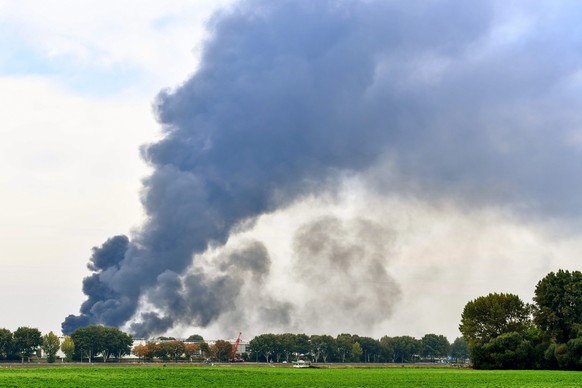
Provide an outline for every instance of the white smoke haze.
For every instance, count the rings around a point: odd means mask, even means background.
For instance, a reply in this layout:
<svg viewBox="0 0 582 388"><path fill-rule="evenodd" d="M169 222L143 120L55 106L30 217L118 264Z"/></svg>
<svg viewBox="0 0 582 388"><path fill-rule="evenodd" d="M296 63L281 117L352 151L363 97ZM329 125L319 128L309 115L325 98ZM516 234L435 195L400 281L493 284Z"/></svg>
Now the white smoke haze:
<svg viewBox="0 0 582 388"><path fill-rule="evenodd" d="M514 292L529 301L536 283L549 271L577 266L582 193L581 146L582 120L577 112L581 101L581 37L577 32L582 9L577 3L482 2L444 1L416 3L375 1L255 1L244 1L214 18L197 72L176 89L161 92L154 105L164 138L141 149L153 172L143 183L142 202L148 218L128 240L118 235L93 252L92 275L83 281L88 300L62 324L64 333L94 322L125 327L140 336L195 330L214 334L243 331L249 335L265 332L354 333L364 335L444 333L453 340L464 303L488 292Z"/></svg>
<svg viewBox="0 0 582 388"><path fill-rule="evenodd" d="M555 234L558 227L526 221L507 209L496 207L468 208L450 201L427 201L404 194L387 195L371 191L364 180L350 178L334 195L327 193L302 199L289 207L260 217L252 228L232 235L226 245L214 248L196 258L187 273L203 273L205 278L226 279L237 288L216 318L203 327L193 324L194 313L185 314L168 333L185 338L195 330L209 337L233 336L241 330L247 338L266 332L295 332L340 334L346 332L379 337L385 335L411 335L419 337L431 332L444 334L451 340L460 335L457 328L462 310L467 301L490 292L512 292L531 302L535 283L549 272L571 266L582 245L581 240L566 233ZM269 255L259 266L250 266L248 261ZM201 296L182 289L184 299ZM179 313L161 309L157 313L178 317ZM143 311L150 311L152 305L144 304Z"/></svg>

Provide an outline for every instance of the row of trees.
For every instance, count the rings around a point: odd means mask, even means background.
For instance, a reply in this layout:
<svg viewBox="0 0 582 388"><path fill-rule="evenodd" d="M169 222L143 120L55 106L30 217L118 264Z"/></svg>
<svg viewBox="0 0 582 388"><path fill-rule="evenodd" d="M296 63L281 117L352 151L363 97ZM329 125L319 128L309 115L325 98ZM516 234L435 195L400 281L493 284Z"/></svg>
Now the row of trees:
<svg viewBox="0 0 582 388"><path fill-rule="evenodd" d="M35 328L25 327L20 327L13 333L5 328L0 328L0 360L15 360L19 359L23 362L26 360L30 362L31 357L37 353L40 348L46 353L48 362L53 362L56 358L56 354L60 348L60 340L52 331L43 336L39 330Z"/></svg>
<svg viewBox="0 0 582 388"><path fill-rule="evenodd" d="M229 361L235 358L234 349L233 345L229 342L224 340L219 340L210 346L202 340L194 343L186 341L186 342L173 339L161 339L157 342L151 342L133 347L132 353L141 360L146 361L151 361L156 358L164 361L185 359L191 361L194 359L204 359L208 358L220 361Z"/></svg>
<svg viewBox="0 0 582 388"><path fill-rule="evenodd" d="M535 289L534 304L525 303L515 294L493 293L468 302L463 311L459 328L464 337L468 342L471 358L475 367L481 369L582 369L582 273L578 271L571 272L560 270L556 273L552 272L539 281Z"/></svg>
<svg viewBox="0 0 582 388"><path fill-rule="evenodd" d="M87 359L91 362L94 357L99 356L105 362L111 357L119 358L130 353L133 340L129 335L115 328L99 326L88 326L77 330L61 342L58 336L51 332L43 336L37 328L20 327L13 333L7 329L0 329L0 359L7 360L14 360L19 359L23 362L26 360L30 362L31 357L35 355L40 356L40 349L44 352L49 363L55 362L57 353L60 349L64 353L66 361Z"/></svg>
<svg viewBox="0 0 582 388"><path fill-rule="evenodd" d="M445 358L450 356L458 360L465 360L468 356L467 342L462 338L457 338L452 346L444 335L428 334L420 339L408 336L391 337L385 336L378 340L373 338L349 334L341 334L334 338L329 335L313 335L285 333L287 334L262 334L252 339L249 344L249 352L248 356L251 360L267 362L274 361L279 362L296 360L302 357L307 358L314 362L393 362L404 363L417 361L421 358L433 361L437 358Z"/></svg>

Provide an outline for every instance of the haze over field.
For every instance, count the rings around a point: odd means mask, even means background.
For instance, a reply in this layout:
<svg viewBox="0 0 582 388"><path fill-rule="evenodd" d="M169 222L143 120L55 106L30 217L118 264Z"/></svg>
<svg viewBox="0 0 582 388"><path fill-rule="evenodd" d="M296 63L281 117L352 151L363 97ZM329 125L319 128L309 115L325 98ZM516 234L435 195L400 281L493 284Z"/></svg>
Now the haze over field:
<svg viewBox="0 0 582 388"><path fill-rule="evenodd" d="M205 2L126 5L99 4L69 13L57 5L41 15L33 5L0 2L3 42L9 50L0 60L3 131L0 198L4 204L0 256L4 268L0 283L12 297L3 302L9 329L23 324L53 330L62 320L65 334L88 323L119 326L139 336L200 334L227 337L241 330L248 336L265 332L352 333L369 336L443 334L454 340L464 303L488 292L513 292L530 301L536 282L551 270L579 268L582 189L581 44L582 5L565 1L439 1L410 3L402 1L254 1L228 2L206 22L206 40L200 28L214 7ZM78 22L97 9L102 17L86 26ZM197 46L198 64L189 48ZM81 29L74 40L71 26ZM63 19L63 29L52 30Z"/></svg>

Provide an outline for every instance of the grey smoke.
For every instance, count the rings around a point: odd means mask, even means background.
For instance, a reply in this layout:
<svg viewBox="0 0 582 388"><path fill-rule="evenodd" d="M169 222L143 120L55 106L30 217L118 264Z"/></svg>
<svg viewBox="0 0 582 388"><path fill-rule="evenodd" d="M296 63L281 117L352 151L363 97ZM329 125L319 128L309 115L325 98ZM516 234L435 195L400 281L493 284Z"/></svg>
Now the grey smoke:
<svg viewBox="0 0 582 388"><path fill-rule="evenodd" d="M158 308L160 313L149 312L141 314L139 321L131 324L131 330L136 336L145 337L152 334L160 334L177 324L187 324L203 327L215 322L222 314L236 310L239 302L244 303L239 296L244 284L248 282L254 288L253 303L259 306L258 318L274 322L281 321L288 324L291 306L283 302L275 301L261 291L264 285L264 281L270 272L271 260L267 251L263 244L257 241L245 241L222 252L213 262L214 267L212 271L196 268L183 275L168 271L159 275L155 286L146 293L148 301ZM237 313L236 322L229 329L235 330L245 320L244 311Z"/></svg>
<svg viewBox="0 0 582 388"><path fill-rule="evenodd" d="M305 286L310 292L305 298L308 302L303 308L302 315L307 316L312 325L322 326L333 332L333 328L343 324L344 328L351 329L356 326L368 333L374 325L384 321L391 316L401 297L400 287L387 270L391 257L394 253L395 233L384 226L365 219L343 220L336 217L327 216L301 226L294 237L294 259L296 282ZM355 318L359 323L346 322L346 316Z"/></svg>
<svg viewBox="0 0 582 388"><path fill-rule="evenodd" d="M62 326L65 334L85 324L121 325L134 321L136 332L147 334L189 319L194 324L205 326L234 308L232 302L246 280L227 271L214 274L187 271L195 256L214 246L224 245L233 229L260 215L284 207L302 195L329 189L343 172L361 173L375 167L374 184L384 192L405 191L404 180L422 196L454 195L467 203L526 207L540 215L578 219L582 194L580 94L581 39L578 26L582 9L577 3L525 2L505 6L503 2L430 1L419 2L355 1L243 1L231 10L216 15L211 26L212 37L205 46L199 70L176 89L160 92L154 107L163 130L163 139L142 148L143 157L154 169L144 182L142 202L149 219L124 243L106 242L99 252L114 251L90 262L94 273L83 282L87 299L78 315L68 316ZM258 278L267 269L244 255L233 261ZM361 244L338 257L350 271ZM155 310L135 317L140 299L146 296ZM388 159L401 180L394 180L377 162ZM271 311L284 322L289 311L275 300Z"/></svg>

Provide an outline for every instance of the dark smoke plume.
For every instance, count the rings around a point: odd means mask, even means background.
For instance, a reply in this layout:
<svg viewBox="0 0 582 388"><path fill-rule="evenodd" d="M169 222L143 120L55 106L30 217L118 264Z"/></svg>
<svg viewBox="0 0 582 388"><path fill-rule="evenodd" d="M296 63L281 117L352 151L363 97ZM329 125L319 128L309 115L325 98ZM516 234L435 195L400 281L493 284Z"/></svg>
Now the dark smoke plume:
<svg viewBox="0 0 582 388"><path fill-rule="evenodd" d="M160 93L154 106L165 137L142 148L143 157L153 168L153 174L144 181L142 200L148 219L130 239L116 237L96 249L89 268L95 272L85 280L83 290L88 297L79 314L69 316L62 325L65 335L80 326L95 323L118 326L131 322L139 335L162 331L189 319L196 325L207 326L233 307L232 300L246 279L228 273L186 272L195 257L213 246L222 246L234 229L260 215L281 208L305 194L331 188L343 172L365 172L375 166L375 186L381 190L397 192L413 186L418 196L454 195L469 203L498 203L538 209L540 214L580 216L582 190L580 102L580 68L582 43L577 26L582 13L576 3L553 7L551 1L526 8L529 1L502 8L503 2L431 1L255 1L243 1L230 11L215 16L198 71L180 87ZM252 251L225 263L259 275L266 271L268 253L255 246ZM287 320L288 309L273 300L272 319ZM378 166L379 160L389 160L401 182ZM145 298L152 309L136 317L137 307Z"/></svg>

